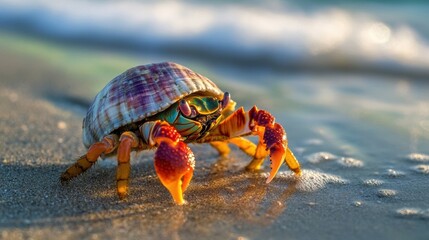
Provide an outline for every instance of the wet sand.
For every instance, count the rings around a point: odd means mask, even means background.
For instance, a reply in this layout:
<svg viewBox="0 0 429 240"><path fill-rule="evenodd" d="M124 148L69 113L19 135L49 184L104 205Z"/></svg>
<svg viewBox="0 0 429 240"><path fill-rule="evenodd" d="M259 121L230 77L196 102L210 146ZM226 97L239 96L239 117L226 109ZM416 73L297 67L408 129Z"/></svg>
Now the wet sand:
<svg viewBox="0 0 429 240"><path fill-rule="evenodd" d="M250 159L235 148L228 158L219 158L214 150L207 145L190 145L198 159L192 184L184 195L189 204L175 207L169 194L156 177L152 163L153 152L133 154L130 193L126 201L118 201L115 190L115 161L111 159L100 161L89 171L65 186L59 184L59 175L85 150L81 142L81 121L93 96L93 89L80 84L91 79L76 79L76 76L36 56L10 50L2 44L0 54L0 239L115 239L119 238L138 239L345 239L404 239L410 236L414 239L423 239L429 235L427 208L427 193L416 195L427 190L428 175L409 170L404 177L386 172L358 175L365 172L361 164L349 159L326 161L330 157L310 156L305 157L297 150L304 169L303 177L297 181L284 166L277 178L269 185L265 184L266 175L262 173L247 173L242 169ZM318 151L322 151L317 139L302 138L295 141ZM412 208L401 211L402 207L418 207L413 215ZM289 134L295 137L301 128L297 128ZM353 174L336 175L351 170Z"/></svg>

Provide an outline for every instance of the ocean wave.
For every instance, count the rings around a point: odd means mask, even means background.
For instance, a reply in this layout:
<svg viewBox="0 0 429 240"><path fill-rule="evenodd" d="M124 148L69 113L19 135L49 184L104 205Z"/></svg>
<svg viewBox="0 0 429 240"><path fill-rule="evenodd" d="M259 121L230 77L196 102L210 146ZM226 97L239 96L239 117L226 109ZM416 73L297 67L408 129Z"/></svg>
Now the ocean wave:
<svg viewBox="0 0 429 240"><path fill-rule="evenodd" d="M132 49L141 49L189 54L196 54L200 57L215 57L221 60L243 63L255 63L268 66L273 65L286 68L374 70L383 72L429 74L429 44L421 38L416 30L406 25L390 26L386 23L368 15L355 13L339 8L322 8L311 11L294 10L283 5L279 8L247 6L232 4L199 4L187 2L167 1L136 2L132 1L54 1L40 0L34 1L0 0L0 26L15 30L28 31L67 41L89 42L99 44L113 44Z"/></svg>

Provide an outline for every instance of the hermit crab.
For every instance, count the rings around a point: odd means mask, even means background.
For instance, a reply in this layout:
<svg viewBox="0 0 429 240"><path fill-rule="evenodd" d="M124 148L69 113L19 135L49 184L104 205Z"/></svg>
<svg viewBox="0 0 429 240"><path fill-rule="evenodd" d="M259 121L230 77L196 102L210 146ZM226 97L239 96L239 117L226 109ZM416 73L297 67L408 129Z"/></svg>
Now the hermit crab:
<svg viewBox="0 0 429 240"><path fill-rule="evenodd" d="M223 92L209 79L181 65L169 61L134 67L121 74L108 83L96 96L83 121L83 143L88 149L86 154L81 157L61 175L60 180L64 183L87 170L96 162L98 158L116 154L118 163L116 175L117 192L121 200L129 194L130 152L156 148L154 159L155 170L162 184L167 188L176 204L185 204L183 193L187 188L192 178L195 165L194 154L186 143L210 143L222 155L227 155L230 150L227 144L232 143L254 159L247 165L248 170L259 170L264 159L269 155L271 162L271 171L266 183L273 179L283 162L297 175L301 174L299 163L288 146L285 130L270 113L255 106L246 112L242 107L235 111L235 103L228 92ZM250 135L259 135L259 141L257 145L243 137Z"/></svg>

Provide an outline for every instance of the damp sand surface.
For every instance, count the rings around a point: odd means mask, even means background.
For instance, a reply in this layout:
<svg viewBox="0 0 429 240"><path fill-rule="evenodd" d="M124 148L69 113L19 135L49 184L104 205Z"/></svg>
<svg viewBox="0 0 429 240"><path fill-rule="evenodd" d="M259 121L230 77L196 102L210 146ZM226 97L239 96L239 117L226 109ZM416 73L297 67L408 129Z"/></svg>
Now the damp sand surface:
<svg viewBox="0 0 429 240"><path fill-rule="evenodd" d="M87 107L99 87L110 79L93 80L91 74L77 75L78 67L61 67L61 63L49 61L49 57L43 57L13 50L2 45L0 49L0 205L0 239L196 239L425 239L429 234L429 221L428 126L428 86L425 82L370 76L321 76L278 73L268 73L272 82L266 85L259 82L267 73L256 75L249 71L239 74L229 71L218 74L220 67L202 66L184 59L184 65L216 78L222 88L226 88L238 102L247 107L255 104L271 111L288 132L289 143L302 165L303 175L298 179L284 166L271 184L264 184L268 169L267 163L261 173L249 173L242 170L251 159L235 148L227 158L219 158L216 152L207 145L191 145L197 159L195 175L185 197L188 202L185 206L175 206L168 193L156 177L153 166L153 151L132 155L132 171L129 197L123 201L118 200L115 190L115 159L102 160L86 173L63 187L59 182L59 174L85 151L81 141L81 122ZM117 63L101 62L106 69ZM63 59L69 56L57 48L56 53L62 53ZM145 62L155 61L159 58L140 59ZM94 58L105 56L92 52Z"/></svg>

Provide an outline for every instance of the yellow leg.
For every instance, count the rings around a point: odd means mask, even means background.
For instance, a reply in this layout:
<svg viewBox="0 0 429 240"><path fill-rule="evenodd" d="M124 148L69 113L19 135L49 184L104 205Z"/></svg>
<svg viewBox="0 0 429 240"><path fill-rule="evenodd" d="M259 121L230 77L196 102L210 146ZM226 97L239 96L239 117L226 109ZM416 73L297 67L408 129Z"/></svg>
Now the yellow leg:
<svg viewBox="0 0 429 240"><path fill-rule="evenodd" d="M258 170L260 169L265 158L268 156L269 152L269 151L266 150L266 146L260 141L257 146L252 160L246 167L247 170L253 171Z"/></svg>
<svg viewBox="0 0 429 240"><path fill-rule="evenodd" d="M130 155L131 149L137 147L139 142L137 137L134 133L130 132L124 132L121 136L119 141L118 154L117 153L118 164L116 177L117 183L117 192L120 199L124 199L128 194L129 177L130 169Z"/></svg>
<svg viewBox="0 0 429 240"><path fill-rule="evenodd" d="M109 135L104 137L102 141L92 144L85 155L81 156L76 162L76 163L71 166L61 175L60 179L62 183L63 183L79 175L84 172L92 166L97 161L99 156L104 153L109 153L115 150L118 144L118 137L115 135Z"/></svg>
<svg viewBox="0 0 429 240"><path fill-rule="evenodd" d="M257 146L254 143L247 139L240 137L236 137L238 138L233 138L229 140L228 141L236 145L244 152L248 155L253 157L252 161L246 166L246 170L252 171L260 169L262 164L264 160L268 155L269 151L266 150L266 146L262 142L260 136L260 140ZM263 136L262 134L258 134L258 135Z"/></svg>
<svg viewBox="0 0 429 240"><path fill-rule="evenodd" d="M227 141L239 147L240 151L241 150L248 155L253 157L255 154L256 150L256 146L254 143L247 139L240 137L236 137L238 138L232 138Z"/></svg>
<svg viewBox="0 0 429 240"><path fill-rule="evenodd" d="M221 156L225 156L229 154L231 150L230 149L227 142L217 141L213 141L215 142L210 142L210 145L216 149Z"/></svg>
<svg viewBox="0 0 429 240"><path fill-rule="evenodd" d="M217 141L209 143L218 151L221 156L225 156L230 153L230 148L228 147L228 143L231 143L237 146L241 150L248 155L253 157L252 161L247 165L246 169L251 171L260 169L264 159L268 156L269 152L265 150L265 145L260 142L257 146L251 141L245 138L240 137L236 137L225 141Z"/></svg>
<svg viewBox="0 0 429 240"><path fill-rule="evenodd" d="M291 170L297 174L300 175L302 174L300 167L300 165L298 161L289 147L286 151L286 155L285 159L286 163L290 169Z"/></svg>

